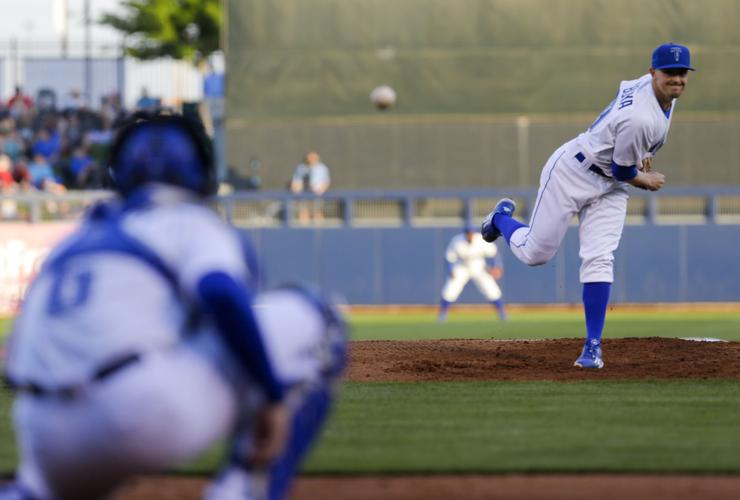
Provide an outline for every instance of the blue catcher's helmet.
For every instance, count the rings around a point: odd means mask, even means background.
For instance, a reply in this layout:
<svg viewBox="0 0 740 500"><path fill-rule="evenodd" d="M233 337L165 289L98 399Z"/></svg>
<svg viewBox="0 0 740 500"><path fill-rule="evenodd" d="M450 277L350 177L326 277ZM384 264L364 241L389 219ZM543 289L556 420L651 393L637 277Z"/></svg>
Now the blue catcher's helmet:
<svg viewBox="0 0 740 500"><path fill-rule="evenodd" d="M125 197L142 185L152 182L156 182L183 187L203 196L215 194L217 186L211 143L201 124L195 120L178 115L157 114L153 115L140 114L135 116L119 130L109 150L109 167L115 189Z"/></svg>

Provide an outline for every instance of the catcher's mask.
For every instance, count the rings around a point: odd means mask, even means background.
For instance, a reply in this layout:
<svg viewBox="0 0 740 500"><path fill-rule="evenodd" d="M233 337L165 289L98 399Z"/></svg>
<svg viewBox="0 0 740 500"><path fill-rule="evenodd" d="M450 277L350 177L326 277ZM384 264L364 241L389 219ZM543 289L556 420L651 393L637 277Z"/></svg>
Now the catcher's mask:
<svg viewBox="0 0 740 500"><path fill-rule="evenodd" d="M119 129L109 149L108 164L114 188L125 197L140 186L150 182L158 182L186 188L202 196L215 194L217 187L215 168L211 143L201 123L181 115L169 114L144 114L140 113L133 116Z"/></svg>

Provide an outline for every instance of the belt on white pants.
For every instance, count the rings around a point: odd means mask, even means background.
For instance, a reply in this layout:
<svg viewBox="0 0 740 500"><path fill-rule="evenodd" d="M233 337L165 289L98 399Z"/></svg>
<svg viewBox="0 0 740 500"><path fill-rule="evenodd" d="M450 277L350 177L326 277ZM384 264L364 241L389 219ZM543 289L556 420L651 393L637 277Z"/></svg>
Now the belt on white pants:
<svg viewBox="0 0 740 500"><path fill-rule="evenodd" d="M12 390L39 398L56 397L63 399L72 399L80 395L87 385L86 383L51 388L43 386L35 382L18 382L6 375L5 382ZM90 379L89 383L99 382L111 376L129 366L141 360L142 356L138 353L131 353L115 359L102 365L95 371Z"/></svg>
<svg viewBox="0 0 740 500"><path fill-rule="evenodd" d="M591 171L605 178L612 180L612 177L603 172L603 170L595 165L591 164L587 168ZM576 160L580 163L584 165L588 165L587 159L585 155L581 152L577 152L574 156Z"/></svg>

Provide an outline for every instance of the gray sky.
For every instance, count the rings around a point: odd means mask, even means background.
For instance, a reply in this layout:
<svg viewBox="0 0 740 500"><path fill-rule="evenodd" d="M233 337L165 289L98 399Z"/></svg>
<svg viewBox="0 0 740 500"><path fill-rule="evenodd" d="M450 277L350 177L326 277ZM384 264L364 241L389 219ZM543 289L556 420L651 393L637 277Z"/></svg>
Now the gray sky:
<svg viewBox="0 0 740 500"><path fill-rule="evenodd" d="M68 14L68 39L72 41L84 39L84 10L85 0L0 0L3 14L0 18L0 41L6 41L12 38L35 40L49 40L62 39L57 27L61 17L59 13L64 10L60 7L66 3ZM99 43L120 41L121 37L117 32L109 28L96 26L95 20L99 19L104 12L111 12L120 11L120 0L89 0L91 17L93 21L91 36L94 42Z"/></svg>

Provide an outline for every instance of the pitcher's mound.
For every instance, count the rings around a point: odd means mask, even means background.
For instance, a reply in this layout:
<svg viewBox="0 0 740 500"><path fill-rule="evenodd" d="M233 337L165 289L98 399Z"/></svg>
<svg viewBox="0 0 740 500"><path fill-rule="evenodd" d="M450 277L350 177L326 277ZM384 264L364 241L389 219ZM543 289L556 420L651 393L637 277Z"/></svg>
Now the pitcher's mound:
<svg viewBox="0 0 740 500"><path fill-rule="evenodd" d="M348 381L460 381L483 380L559 380L608 379L669 379L740 378L740 342L717 342L650 337L645 338L604 339L602 345L605 368L598 370L587 370L573 367L573 363L580 353L584 339L512 340L355 341L351 343Z"/></svg>

